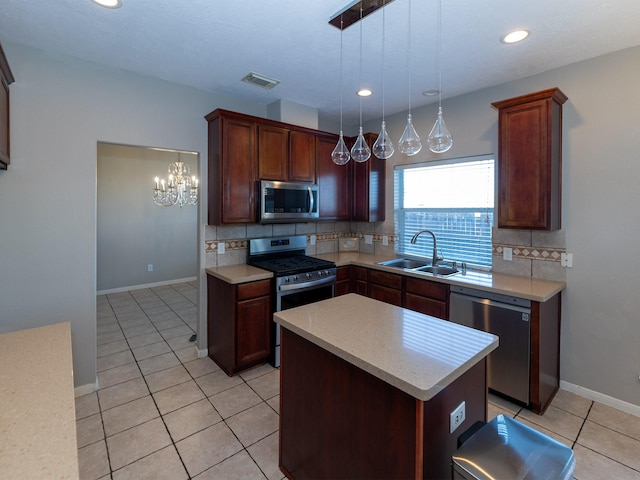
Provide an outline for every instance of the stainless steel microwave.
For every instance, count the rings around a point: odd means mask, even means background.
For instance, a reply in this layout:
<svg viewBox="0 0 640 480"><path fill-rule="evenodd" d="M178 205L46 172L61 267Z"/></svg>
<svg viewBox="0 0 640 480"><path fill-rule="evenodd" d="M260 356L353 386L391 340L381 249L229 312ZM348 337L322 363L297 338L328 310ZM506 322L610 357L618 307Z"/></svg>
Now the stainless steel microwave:
<svg viewBox="0 0 640 480"><path fill-rule="evenodd" d="M259 218L261 223L288 223L312 221L319 219L319 210L318 203L319 191L318 184L299 182L259 181Z"/></svg>

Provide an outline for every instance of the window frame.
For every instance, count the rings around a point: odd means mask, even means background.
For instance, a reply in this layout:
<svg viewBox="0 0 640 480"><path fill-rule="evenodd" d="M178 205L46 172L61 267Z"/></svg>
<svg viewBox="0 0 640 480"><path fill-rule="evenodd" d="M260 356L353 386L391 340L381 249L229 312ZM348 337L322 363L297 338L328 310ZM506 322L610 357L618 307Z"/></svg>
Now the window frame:
<svg viewBox="0 0 640 480"><path fill-rule="evenodd" d="M423 210L432 213L450 210L446 208L426 208L422 209L412 208L406 208L401 204L404 200L404 175L400 175L400 171L429 167L434 167L491 160L493 163L493 188L492 195L493 205L490 210L485 207L481 209L489 218L489 242L488 251L481 256L488 259L490 263L481 263L449 257L448 259L446 250L444 254L446 261L463 261L471 268L479 270L491 270L493 265L492 250L492 234L496 213L497 163L495 154L484 154L480 155L426 161L410 164L394 165L394 227L397 240L395 247L396 254L405 257L431 261L431 248L423 250L424 254L419 254L405 250L406 240L416 232L406 232L404 228L405 212ZM452 211L458 210L460 212L466 209L451 207ZM438 240L440 245L440 238L435 231ZM449 237L448 242L454 241ZM440 246L437 254L440 255Z"/></svg>

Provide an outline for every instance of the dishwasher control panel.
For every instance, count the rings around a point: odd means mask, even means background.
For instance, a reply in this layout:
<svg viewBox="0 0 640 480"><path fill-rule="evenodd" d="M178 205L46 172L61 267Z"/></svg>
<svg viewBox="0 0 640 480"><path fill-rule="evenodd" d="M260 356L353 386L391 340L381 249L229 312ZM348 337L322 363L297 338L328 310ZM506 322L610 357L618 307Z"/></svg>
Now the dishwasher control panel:
<svg viewBox="0 0 640 480"><path fill-rule="evenodd" d="M487 299L506 304L527 308L531 308L531 302L530 300L503 294L479 290L461 286L451 285L450 288L450 292L480 298Z"/></svg>

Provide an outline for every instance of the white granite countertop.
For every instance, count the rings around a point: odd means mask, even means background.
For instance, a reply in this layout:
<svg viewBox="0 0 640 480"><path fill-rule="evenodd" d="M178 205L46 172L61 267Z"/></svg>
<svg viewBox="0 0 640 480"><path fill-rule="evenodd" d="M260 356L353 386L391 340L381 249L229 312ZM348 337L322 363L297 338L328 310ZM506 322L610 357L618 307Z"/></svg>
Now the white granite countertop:
<svg viewBox="0 0 640 480"><path fill-rule="evenodd" d="M448 284L468 287L491 292L504 294L539 302L545 302L561 291L566 287L566 283L529 277L511 275L486 271L467 270L466 274L460 273L445 277L422 272L414 272L377 264L381 261L391 260L388 256L378 256L370 254L355 252L341 252L314 255L319 258L334 262L337 266L356 265L402 275L426 279Z"/></svg>
<svg viewBox="0 0 640 480"><path fill-rule="evenodd" d="M275 313L274 318L277 323L330 352L420 400L429 400L445 388L498 346L498 336L479 331L355 294L349 294Z"/></svg>
<svg viewBox="0 0 640 480"><path fill-rule="evenodd" d="M313 256L333 262L338 266L356 265L402 275L431 280L452 285L464 286L481 290L510 295L534 301L545 302L561 291L566 287L566 283L555 281L483 271L467 270L466 274L459 273L454 275L445 277L422 272L414 272L377 264L381 261L391 260L390 257L357 252L339 252L313 255ZM231 284L237 284L272 278L274 273L244 264L206 268L207 273Z"/></svg>
<svg viewBox="0 0 640 480"><path fill-rule="evenodd" d="M268 279L273 277L273 273L247 264L239 264L235 265L205 268L205 270L208 274L218 278L228 283L233 284L245 283L260 280Z"/></svg>
<svg viewBox="0 0 640 480"><path fill-rule="evenodd" d="M70 322L0 334L0 477L8 479L75 479L79 478L77 446Z"/></svg>

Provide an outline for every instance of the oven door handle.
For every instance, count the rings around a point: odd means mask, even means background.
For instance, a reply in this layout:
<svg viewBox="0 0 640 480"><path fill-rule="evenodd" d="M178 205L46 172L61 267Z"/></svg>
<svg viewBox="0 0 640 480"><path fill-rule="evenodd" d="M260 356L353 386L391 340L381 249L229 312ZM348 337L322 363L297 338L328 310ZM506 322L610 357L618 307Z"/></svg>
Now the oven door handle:
<svg viewBox="0 0 640 480"><path fill-rule="evenodd" d="M279 292L289 291L299 289L307 288L317 286L327 285L335 283L336 278L335 276L331 276L325 278L311 281L302 283L290 284L280 285L276 287Z"/></svg>

